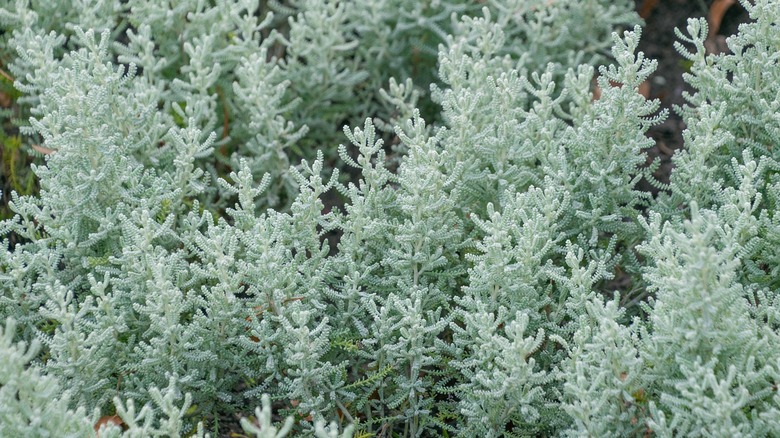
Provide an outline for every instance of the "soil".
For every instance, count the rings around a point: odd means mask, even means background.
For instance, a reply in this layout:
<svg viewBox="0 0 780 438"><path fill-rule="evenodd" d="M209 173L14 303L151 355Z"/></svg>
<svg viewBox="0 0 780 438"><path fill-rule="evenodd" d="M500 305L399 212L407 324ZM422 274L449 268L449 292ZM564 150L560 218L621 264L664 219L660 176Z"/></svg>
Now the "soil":
<svg viewBox="0 0 780 438"><path fill-rule="evenodd" d="M669 116L664 122L651 128L648 133L657 143L648 153L651 159L660 158L662 164L654 176L662 182L668 182L672 168L671 157L674 151L683 147L683 132L686 126L673 107L685 104L683 91L692 92L691 88L682 78L687 69L685 60L674 48L674 42L678 40L673 29L685 30L689 18L706 17L714 0L636 0L637 11L644 15L645 23L641 42L639 48L647 58L658 60L658 68L649 80L650 85L649 98L661 100L661 107L669 109ZM727 10L713 43L716 51L726 51L725 38L737 32L739 24L749 21L749 15L741 4L736 3ZM647 183L645 189L655 192Z"/></svg>

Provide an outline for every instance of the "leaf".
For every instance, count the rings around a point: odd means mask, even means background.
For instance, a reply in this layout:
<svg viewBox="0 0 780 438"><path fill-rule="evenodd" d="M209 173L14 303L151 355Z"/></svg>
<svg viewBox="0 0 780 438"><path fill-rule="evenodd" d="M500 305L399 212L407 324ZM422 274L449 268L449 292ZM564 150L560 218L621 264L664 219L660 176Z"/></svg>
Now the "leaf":
<svg viewBox="0 0 780 438"><path fill-rule="evenodd" d="M99 432L102 427L111 424L118 426L122 426L123 422L119 416L114 415L112 416L103 416L95 423L94 428L95 431L98 432L98 438L100 437Z"/></svg>
<svg viewBox="0 0 780 438"><path fill-rule="evenodd" d="M639 10L639 14L642 19L647 19L651 14L653 10L658 4L658 0L644 0Z"/></svg>
<svg viewBox="0 0 780 438"><path fill-rule="evenodd" d="M9 108L13 102L13 100L11 96L10 95L6 93L0 92L0 107L5 108Z"/></svg>
<svg viewBox="0 0 780 438"><path fill-rule="evenodd" d="M645 99L649 98L650 90L650 85L648 81L644 81L639 85L638 89L638 93L644 97L645 97Z"/></svg>
<svg viewBox="0 0 780 438"><path fill-rule="evenodd" d="M36 151L44 155L48 155L53 153L57 151L56 150L50 149L36 144L32 144L31 147Z"/></svg>
<svg viewBox="0 0 780 438"><path fill-rule="evenodd" d="M707 21L708 19L709 30L708 39L712 39L718 32L725 14L730 7L736 3L736 0L715 0L712 4L709 11Z"/></svg>
<svg viewBox="0 0 780 438"><path fill-rule="evenodd" d="M194 414L197 410L198 409L198 405L197 404L193 404L186 412L185 415L190 416Z"/></svg>

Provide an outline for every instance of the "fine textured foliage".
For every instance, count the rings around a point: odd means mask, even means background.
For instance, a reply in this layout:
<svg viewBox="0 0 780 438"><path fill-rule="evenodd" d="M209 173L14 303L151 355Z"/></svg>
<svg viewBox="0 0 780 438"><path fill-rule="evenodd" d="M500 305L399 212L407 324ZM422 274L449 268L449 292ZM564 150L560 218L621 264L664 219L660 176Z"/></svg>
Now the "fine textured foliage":
<svg viewBox="0 0 780 438"><path fill-rule="evenodd" d="M382 0L328 1L81 1L78 9L55 2L20 0L0 11L2 53L15 53L9 68L15 79L20 146L38 160L30 168L41 190L13 194L8 205L15 214L0 225L0 315L7 323L0 336L0 436L56 433L90 437L102 417L118 418L122 425L105 424L99 436L200 436L225 434L224 418L241 416L240 427L252 437L280 437L301 433L320 437L379 436L759 436L780 434L778 268L780 241L778 158L780 115L779 10L772 0L744 1L753 19L728 41L732 54L705 54L706 23L692 20L677 49L694 64L687 79L696 91L680 111L689 127L668 186L655 180L645 152L654 143L644 134L667 114L636 91L657 66L637 50L641 32L629 1L490 0L483 2ZM638 188L643 178L662 190L656 198Z"/></svg>

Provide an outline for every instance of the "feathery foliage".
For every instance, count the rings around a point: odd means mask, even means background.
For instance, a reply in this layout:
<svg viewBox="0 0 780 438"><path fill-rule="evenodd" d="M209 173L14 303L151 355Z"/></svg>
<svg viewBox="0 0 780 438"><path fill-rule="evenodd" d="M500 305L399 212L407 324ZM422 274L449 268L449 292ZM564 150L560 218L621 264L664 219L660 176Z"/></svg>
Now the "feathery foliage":
<svg viewBox="0 0 780 438"><path fill-rule="evenodd" d="M378 436L770 436L780 433L778 322L779 201L780 85L778 9L775 0L742 1L754 19L729 40L730 54L705 54L705 21L690 21L677 49L694 64L687 79L696 91L680 111L688 127L668 187L652 179L647 130L667 115L636 91L658 65L636 50L642 33L629 1L488 0L483 2L382 0L78 1L19 0L0 9L0 53L11 53L15 111L25 114L12 150L29 152L30 184L15 167L3 167L15 185L8 203L12 215L0 222L0 318L0 433L93 436L99 419L116 415L123 425L105 424L99 436L203 436L224 433L219 419L238 414L245 433L262 438L304 433L321 437ZM656 198L638 187L643 177L662 190ZM630 287L612 290L616 277Z"/></svg>

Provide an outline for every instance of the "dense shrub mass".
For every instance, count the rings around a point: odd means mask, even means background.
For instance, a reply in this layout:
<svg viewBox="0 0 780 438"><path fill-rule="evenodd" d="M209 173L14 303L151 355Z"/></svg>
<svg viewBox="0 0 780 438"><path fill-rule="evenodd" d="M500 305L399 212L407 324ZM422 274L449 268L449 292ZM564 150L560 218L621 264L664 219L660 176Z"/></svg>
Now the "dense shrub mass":
<svg viewBox="0 0 780 438"><path fill-rule="evenodd" d="M29 171L40 190L11 195L11 216L0 223L0 428L0 436L92 436L173 436L225 435L225 419L240 417L244 433L262 438L302 433L321 437L514 436L763 436L780 434L780 42L780 8L775 0L742 0L753 21L728 40L730 53L706 54L707 22L691 19L676 48L692 65L686 79L695 90L680 111L688 128L669 183L656 181L645 151L654 144L644 133L667 115L636 91L657 66L636 50L642 32L630 1L594 0L327 0L180 0L19 0L0 9L0 48L15 89L13 107L2 112L5 142L38 158ZM638 187L643 179L661 189L656 197Z"/></svg>

